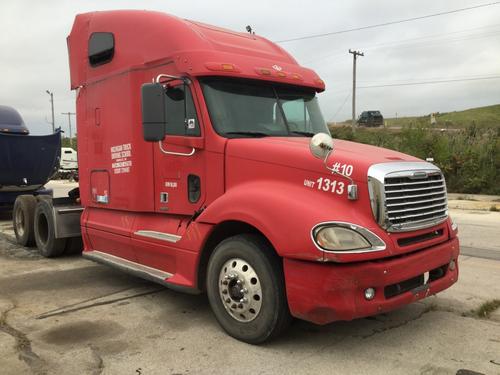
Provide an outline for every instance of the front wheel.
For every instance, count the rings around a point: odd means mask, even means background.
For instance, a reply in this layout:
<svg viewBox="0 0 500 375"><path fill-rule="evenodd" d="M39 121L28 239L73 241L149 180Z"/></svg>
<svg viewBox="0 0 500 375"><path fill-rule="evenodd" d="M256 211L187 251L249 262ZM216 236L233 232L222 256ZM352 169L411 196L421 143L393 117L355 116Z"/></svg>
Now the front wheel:
<svg viewBox="0 0 500 375"><path fill-rule="evenodd" d="M245 234L228 238L219 244L210 258L207 273L207 292L212 309L219 323L228 334L242 341L253 344L261 343L276 336L286 328L291 320L287 304L282 266L279 258L275 254L271 246L261 236L250 234Z"/></svg>

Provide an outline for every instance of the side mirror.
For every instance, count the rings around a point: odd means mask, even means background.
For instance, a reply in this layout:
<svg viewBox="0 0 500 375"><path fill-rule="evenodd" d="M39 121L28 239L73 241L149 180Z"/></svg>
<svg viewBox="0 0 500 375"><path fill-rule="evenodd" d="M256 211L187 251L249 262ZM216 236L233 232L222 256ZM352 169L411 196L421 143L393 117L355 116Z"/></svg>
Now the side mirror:
<svg viewBox="0 0 500 375"><path fill-rule="evenodd" d="M164 87L158 83L148 83L141 86L142 113L143 136L145 141L155 142L156 141L161 141L165 138L167 119L166 115L165 98L166 95Z"/></svg>
<svg viewBox="0 0 500 375"><path fill-rule="evenodd" d="M323 133L318 133L311 138L310 143L310 150L314 157L325 160L330 153L333 152L334 147L333 143L333 139L327 134Z"/></svg>

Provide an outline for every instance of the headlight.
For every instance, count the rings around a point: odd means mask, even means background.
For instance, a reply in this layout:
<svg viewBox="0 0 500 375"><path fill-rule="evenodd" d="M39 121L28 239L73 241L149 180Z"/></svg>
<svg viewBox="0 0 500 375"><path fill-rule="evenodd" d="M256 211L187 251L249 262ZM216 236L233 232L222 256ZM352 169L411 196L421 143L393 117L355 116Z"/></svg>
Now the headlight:
<svg viewBox="0 0 500 375"><path fill-rule="evenodd" d="M332 222L328 223L322 223L314 227L312 231L312 236L314 241L318 248L324 251L341 252L367 252L384 250L386 247L385 243L377 236L373 233L365 228L353 224L341 222Z"/></svg>
<svg viewBox="0 0 500 375"><path fill-rule="evenodd" d="M325 249L343 251L348 250L363 249L371 247L371 244L366 239L356 232L347 228L337 227L324 227L319 230L316 235L316 240L319 246Z"/></svg>

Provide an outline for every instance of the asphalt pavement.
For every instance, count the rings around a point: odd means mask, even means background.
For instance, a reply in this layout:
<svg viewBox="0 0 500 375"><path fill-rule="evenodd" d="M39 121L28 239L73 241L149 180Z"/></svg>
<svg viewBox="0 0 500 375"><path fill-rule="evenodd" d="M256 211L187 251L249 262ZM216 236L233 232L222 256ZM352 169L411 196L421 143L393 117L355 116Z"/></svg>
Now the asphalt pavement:
<svg viewBox="0 0 500 375"><path fill-rule="evenodd" d="M475 210L455 210L450 210L451 216L458 226L461 249L461 254L488 259L500 260L500 212L483 211Z"/></svg>

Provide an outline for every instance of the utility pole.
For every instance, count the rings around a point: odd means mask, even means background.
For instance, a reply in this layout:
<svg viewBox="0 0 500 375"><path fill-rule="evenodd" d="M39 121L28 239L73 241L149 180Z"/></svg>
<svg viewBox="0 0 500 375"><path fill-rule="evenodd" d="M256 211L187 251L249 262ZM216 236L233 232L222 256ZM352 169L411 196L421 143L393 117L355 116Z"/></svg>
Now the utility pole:
<svg viewBox="0 0 500 375"><path fill-rule="evenodd" d="M68 117L69 131L70 147L72 147L72 132L71 117L72 115L76 115L76 113L68 112L64 112L60 114L67 115Z"/></svg>
<svg viewBox="0 0 500 375"><path fill-rule="evenodd" d="M353 56L353 83L352 104L352 127L353 131L355 129L356 119L355 100L356 102L356 64L357 56L364 56L364 53L354 50L349 49L349 53L354 55Z"/></svg>
<svg viewBox="0 0 500 375"><path fill-rule="evenodd" d="M54 134L55 132L55 124L54 109L53 92L51 92L48 90L46 90L46 93L50 95L51 106L52 120L52 128Z"/></svg>

